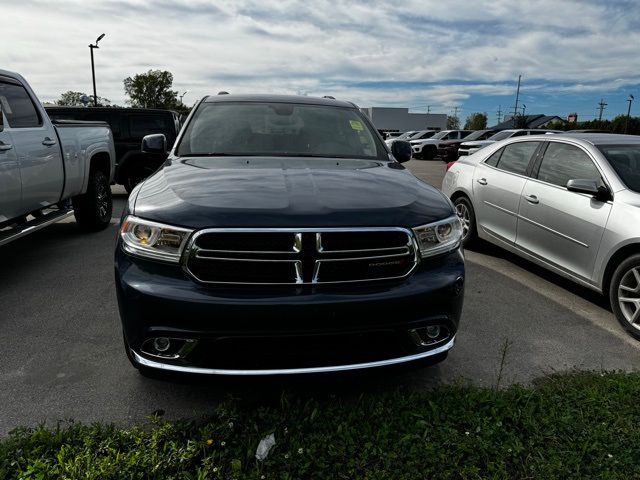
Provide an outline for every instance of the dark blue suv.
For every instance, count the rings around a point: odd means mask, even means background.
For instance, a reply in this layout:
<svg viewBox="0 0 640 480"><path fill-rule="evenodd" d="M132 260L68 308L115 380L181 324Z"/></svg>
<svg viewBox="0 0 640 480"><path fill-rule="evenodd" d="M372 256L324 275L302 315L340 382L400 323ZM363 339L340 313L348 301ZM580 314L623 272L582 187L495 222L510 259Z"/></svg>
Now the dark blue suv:
<svg viewBox="0 0 640 480"><path fill-rule="evenodd" d="M392 365L423 359L432 362L442 361L453 346L462 308L464 284L464 261L461 249L462 228L450 201L433 187L420 181L401 164L411 158L410 144L399 140L388 149L369 121L354 104L328 98L220 95L203 98L190 115L163 167L133 190L123 215L115 255L116 286L127 354L134 366L146 374L159 370L208 374L257 375L328 372ZM143 140L143 150L161 153L167 149L163 135L150 135Z"/></svg>

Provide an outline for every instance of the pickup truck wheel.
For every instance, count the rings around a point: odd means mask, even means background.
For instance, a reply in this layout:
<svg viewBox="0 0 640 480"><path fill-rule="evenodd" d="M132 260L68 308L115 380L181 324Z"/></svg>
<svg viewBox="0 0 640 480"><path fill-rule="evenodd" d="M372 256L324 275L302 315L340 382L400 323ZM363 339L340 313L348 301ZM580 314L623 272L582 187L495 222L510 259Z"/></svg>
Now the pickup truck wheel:
<svg viewBox="0 0 640 480"><path fill-rule="evenodd" d="M471 203L467 197L463 196L459 197L453 202L458 216L459 217L463 227L463 236L462 241L465 248L477 241L477 232L475 216L475 212Z"/></svg>
<svg viewBox="0 0 640 480"><path fill-rule="evenodd" d="M99 170L93 170L90 175L86 194L75 196L72 201L76 220L79 226L85 230L90 231L97 231L105 229L110 224L113 206L109 181L105 174Z"/></svg>
<svg viewBox="0 0 640 480"><path fill-rule="evenodd" d="M640 341L640 254L630 256L616 268L610 284L609 291L610 302L616 318L629 334Z"/></svg>

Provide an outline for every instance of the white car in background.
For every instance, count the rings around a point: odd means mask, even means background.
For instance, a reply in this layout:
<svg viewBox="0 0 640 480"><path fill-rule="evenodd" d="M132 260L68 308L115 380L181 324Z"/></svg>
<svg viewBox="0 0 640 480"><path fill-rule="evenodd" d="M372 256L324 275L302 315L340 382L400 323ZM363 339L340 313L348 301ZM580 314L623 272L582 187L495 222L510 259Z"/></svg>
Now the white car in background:
<svg viewBox="0 0 640 480"><path fill-rule="evenodd" d="M535 135L551 133L562 133L561 131L540 129L506 129L498 132L491 137L485 140L462 143L458 151L458 156L461 157L470 155L487 146L499 141L514 137L531 135Z"/></svg>
<svg viewBox="0 0 640 480"><path fill-rule="evenodd" d="M418 139L425 139L431 137L438 132L435 130L423 130L419 131L412 131L406 132L399 136L393 138L389 138L385 140L386 145L390 148L392 143L397 140L404 140L408 141Z"/></svg>
<svg viewBox="0 0 640 480"><path fill-rule="evenodd" d="M540 135L514 138L496 143L470 156L463 157L453 164L446 174L443 183L443 193L452 200L463 225L463 243L468 247L478 236L575 282L608 296L616 318L631 335L640 340L640 136L604 134L573 134L569 135Z"/></svg>

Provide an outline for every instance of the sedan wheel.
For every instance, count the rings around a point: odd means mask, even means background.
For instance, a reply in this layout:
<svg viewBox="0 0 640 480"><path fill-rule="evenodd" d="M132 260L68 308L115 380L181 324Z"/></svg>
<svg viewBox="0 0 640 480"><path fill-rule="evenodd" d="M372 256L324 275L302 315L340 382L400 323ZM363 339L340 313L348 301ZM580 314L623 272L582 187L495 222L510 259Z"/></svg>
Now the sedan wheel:
<svg viewBox="0 0 640 480"><path fill-rule="evenodd" d="M618 320L630 334L639 339L640 339L640 255L634 255L623 262L616 270L613 276L610 288L610 297L612 308Z"/></svg>
<svg viewBox="0 0 640 480"><path fill-rule="evenodd" d="M472 205L470 201L467 197L459 197L454 202L455 209L457 214L460 219L463 229L463 245L466 247L470 245L475 241L477 236L475 220L475 213Z"/></svg>

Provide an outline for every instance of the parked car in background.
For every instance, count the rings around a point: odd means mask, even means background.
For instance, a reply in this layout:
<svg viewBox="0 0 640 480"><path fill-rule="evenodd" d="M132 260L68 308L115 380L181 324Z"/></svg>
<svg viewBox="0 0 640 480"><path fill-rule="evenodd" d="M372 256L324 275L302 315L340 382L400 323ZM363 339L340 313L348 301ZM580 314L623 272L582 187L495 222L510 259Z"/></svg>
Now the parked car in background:
<svg viewBox="0 0 640 480"><path fill-rule="evenodd" d="M417 179L401 163L412 159L409 142L395 140L390 153L366 116L353 103L305 96L221 95L204 98L195 108L163 167L135 188L124 210L115 252L115 280L127 356L143 374L153 370L226 375L272 375L331 372L385 366L421 360L435 362L443 360L453 345L462 309L464 284L464 261L460 245L462 227L450 201L437 189ZM162 134L144 138L143 149L165 152L167 144Z"/></svg>
<svg viewBox="0 0 640 480"><path fill-rule="evenodd" d="M416 139L412 138L410 141L413 151L414 158L430 160L436 157L437 153L437 146L441 141L462 139L469 135L473 131L469 130L444 130L436 133L428 138L420 139Z"/></svg>
<svg viewBox="0 0 640 480"><path fill-rule="evenodd" d="M108 125L103 122L52 122L34 93L24 78L16 73L0 70L0 246L75 214L76 221L82 228L92 231L106 228L111 219L112 208L110 184L115 168L115 153L112 135Z"/></svg>
<svg viewBox="0 0 640 480"><path fill-rule="evenodd" d="M78 120L103 121L108 123L112 130L115 144L117 168L115 178L115 182L123 185L129 193L134 186L159 168L166 159L166 155L141 152L140 147L143 136L151 134L164 134L170 147L175 140L180 128L179 115L174 111L158 109L91 107L86 108L68 107L45 107L49 115L53 120Z"/></svg>
<svg viewBox="0 0 640 480"><path fill-rule="evenodd" d="M395 137L386 139L385 142L388 147L390 147L394 140L406 140L410 138L414 135L418 133L418 131L407 131Z"/></svg>
<svg viewBox="0 0 640 480"><path fill-rule="evenodd" d="M496 130L475 130L467 136L461 139L442 140L437 145L437 156L445 162L455 161L458 157L458 150L461 144L471 141L479 141L487 139L496 133Z"/></svg>
<svg viewBox="0 0 640 480"><path fill-rule="evenodd" d="M506 130L502 130L485 140L466 141L461 144L458 150L458 155L459 157L471 155L481 149L498 141L514 137L552 133L563 133L557 130L535 129L508 129Z"/></svg>
<svg viewBox="0 0 640 480"><path fill-rule="evenodd" d="M453 201L464 228L464 243L468 246L478 237L502 247L571 280L608 296L617 319L631 335L640 339L640 136L604 134L573 134L536 136L507 140L488 147L472 156L460 158L447 172L443 184L443 192Z"/></svg>

